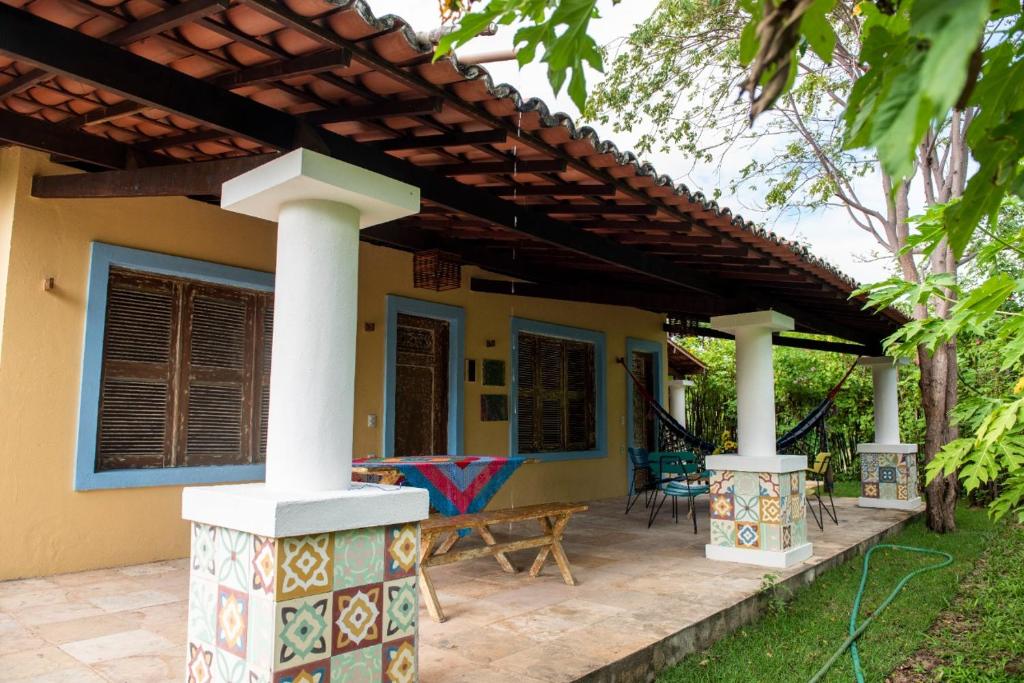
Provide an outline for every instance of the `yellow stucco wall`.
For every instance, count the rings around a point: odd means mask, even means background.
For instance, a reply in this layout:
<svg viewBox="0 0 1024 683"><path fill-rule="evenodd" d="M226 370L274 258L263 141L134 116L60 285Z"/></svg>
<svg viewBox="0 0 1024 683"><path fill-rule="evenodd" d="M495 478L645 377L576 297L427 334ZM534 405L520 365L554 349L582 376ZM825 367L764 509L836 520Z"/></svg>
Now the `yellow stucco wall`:
<svg viewBox="0 0 1024 683"><path fill-rule="evenodd" d="M260 270L274 270L275 226L186 199L42 200L30 197L31 175L67 172L33 151L0 149L0 241L4 237L5 189L15 194L9 257L0 262L0 275L7 274L0 342L0 521L0 579L39 575L187 556L188 528L180 518L180 486L73 492L73 483L86 290L90 243L97 241ZM624 353L627 336L663 341L660 316L632 309L481 294L462 289L438 294L412 288L411 254L365 245L361 249L360 314L354 447L356 456L381 452L386 294L396 294L460 306L466 310L465 357L508 359L511 315L606 331L608 457L522 466L492 503L500 507L560 499L590 499L623 494L626 486L625 427L625 376L613 362ZM508 422L480 422L480 383L465 383L465 453L507 454ZM41 282L54 276L57 288L46 293ZM378 427L367 426L368 414L378 415ZM362 322L375 322L375 331L364 331Z"/></svg>

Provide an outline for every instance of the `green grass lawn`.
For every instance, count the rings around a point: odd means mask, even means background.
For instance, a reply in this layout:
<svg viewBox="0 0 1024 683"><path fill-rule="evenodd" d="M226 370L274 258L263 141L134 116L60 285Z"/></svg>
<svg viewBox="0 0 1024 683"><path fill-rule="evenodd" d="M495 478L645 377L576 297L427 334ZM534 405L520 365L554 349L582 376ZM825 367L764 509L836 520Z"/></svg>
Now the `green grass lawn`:
<svg viewBox="0 0 1024 683"><path fill-rule="evenodd" d="M846 638L850 607L857 591L862 565L861 557L828 571L811 585L803 589L778 613L768 613L756 623L716 643L708 650L690 655L680 664L660 674L659 683L710 682L807 681ZM919 520L887 542L938 549L951 553L956 560L951 567L917 576L860 640L861 657L867 681L881 681L925 643L926 633L938 615L951 605L961 581L971 572L984 549L1011 532L1020 533L1006 525L992 525L984 510L961 508L958 513L958 532L940 537L927 531ZM863 615L870 614L905 573L935 560L928 557L882 549L872 556L872 570L863 604ZM848 654L833 668L825 680L846 683L854 679ZM1021 603L1023 571L1018 557L1013 592ZM1016 629L1020 629L1020 606L1016 607ZM1003 680L966 678L945 680ZM1008 628L1000 619L998 628Z"/></svg>
<svg viewBox="0 0 1024 683"><path fill-rule="evenodd" d="M993 539L989 550L979 561L976 571L965 580L952 607L940 616L921 651L901 668L900 674L909 674L897 680L940 680L946 682L994 683L1024 680L1024 528L1006 524Z"/></svg>
<svg viewBox="0 0 1024 683"><path fill-rule="evenodd" d="M858 479L857 481L834 481L833 497L845 497L856 498L860 496L860 483Z"/></svg>

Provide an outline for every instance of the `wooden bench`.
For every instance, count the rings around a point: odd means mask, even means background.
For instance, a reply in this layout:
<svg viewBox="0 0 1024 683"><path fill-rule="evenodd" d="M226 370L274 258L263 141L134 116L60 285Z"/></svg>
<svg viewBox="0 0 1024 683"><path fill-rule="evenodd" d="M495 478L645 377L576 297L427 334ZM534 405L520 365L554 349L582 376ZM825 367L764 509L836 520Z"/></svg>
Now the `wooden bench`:
<svg viewBox="0 0 1024 683"><path fill-rule="evenodd" d="M537 577L550 554L554 559L566 584L577 585L561 543L564 531L573 514L587 510L589 506L582 504L552 503L546 504L452 516L435 516L421 523L421 546L418 576L429 612L435 621L442 622L446 619L427 571L428 568L492 555L504 572L516 573L517 569L508 558L507 553L523 549L540 548L529 573L531 577ZM500 543L496 542L490 528L494 524L539 520L542 535ZM484 542L485 546L453 550L452 548L463 530L475 531Z"/></svg>

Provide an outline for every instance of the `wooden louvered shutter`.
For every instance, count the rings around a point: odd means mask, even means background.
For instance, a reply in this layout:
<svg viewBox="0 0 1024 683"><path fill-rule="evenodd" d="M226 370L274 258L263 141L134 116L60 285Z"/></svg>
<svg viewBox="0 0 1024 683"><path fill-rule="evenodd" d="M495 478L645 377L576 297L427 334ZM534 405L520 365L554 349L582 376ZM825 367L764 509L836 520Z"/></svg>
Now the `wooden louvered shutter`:
<svg viewBox="0 0 1024 683"><path fill-rule="evenodd" d="M537 436L537 367L536 362L537 338L532 335L518 334L517 367L517 446L520 453L536 452L539 448Z"/></svg>
<svg viewBox="0 0 1024 683"><path fill-rule="evenodd" d="M251 462L252 395L247 389L252 387L256 295L239 289L196 283L185 284L181 383L183 392L179 413L178 464L186 466L239 464Z"/></svg>
<svg viewBox="0 0 1024 683"><path fill-rule="evenodd" d="M522 333L518 338L517 369L518 373L517 442L519 453L593 450L596 446L595 351L592 344Z"/></svg>
<svg viewBox="0 0 1024 683"><path fill-rule="evenodd" d="M592 344L565 342L565 364L566 448L570 451L590 450L596 447L594 379L594 348Z"/></svg>
<svg viewBox="0 0 1024 683"><path fill-rule="evenodd" d="M540 394L539 398L540 408L539 412L540 422L540 446L542 451L555 451L564 449L565 415L564 404L565 400L564 383L564 341L555 339L540 337L538 347L539 378Z"/></svg>
<svg viewBox="0 0 1024 683"><path fill-rule="evenodd" d="M266 461L267 434L269 411L269 396L274 305L273 294L261 294L257 296L256 333L256 366L254 370L254 386L253 407L254 411L252 457L253 462L261 463Z"/></svg>
<svg viewBox="0 0 1024 683"><path fill-rule="evenodd" d="M178 288L173 282L128 271L111 270L108 287L96 455L96 471L132 468L164 467L170 464L174 407L173 385L177 342Z"/></svg>

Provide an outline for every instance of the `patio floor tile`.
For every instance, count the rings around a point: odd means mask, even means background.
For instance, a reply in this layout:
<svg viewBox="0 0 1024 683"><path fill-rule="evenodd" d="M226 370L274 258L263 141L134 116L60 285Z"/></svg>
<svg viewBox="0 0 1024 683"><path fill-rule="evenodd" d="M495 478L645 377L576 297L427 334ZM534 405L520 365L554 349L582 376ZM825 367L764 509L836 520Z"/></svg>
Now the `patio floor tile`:
<svg viewBox="0 0 1024 683"><path fill-rule="evenodd" d="M854 499L836 500L842 525L808 529L816 556L788 571L712 561L703 557L709 531L706 503L699 508L697 535L685 517L676 525L664 511L650 530L642 508L624 516L622 499L593 502L588 512L574 517L567 530L564 543L578 586L565 586L553 562L534 580L525 575L535 553L527 550L510 555L520 574L504 574L491 557L437 567L430 572L448 621L434 623L422 605L420 613L420 667L422 683L555 683L576 679L670 637L679 637L697 623L703 631L722 632L726 611L758 592L765 573L776 573L780 581L808 569L907 519L911 513L857 508ZM0 583L0 679L44 683L149 682L180 681L184 667L189 572L186 559ZM493 529L499 542L536 533L529 525ZM752 616L753 605L743 604L744 617Z"/></svg>

